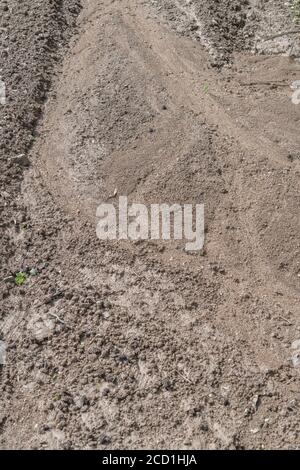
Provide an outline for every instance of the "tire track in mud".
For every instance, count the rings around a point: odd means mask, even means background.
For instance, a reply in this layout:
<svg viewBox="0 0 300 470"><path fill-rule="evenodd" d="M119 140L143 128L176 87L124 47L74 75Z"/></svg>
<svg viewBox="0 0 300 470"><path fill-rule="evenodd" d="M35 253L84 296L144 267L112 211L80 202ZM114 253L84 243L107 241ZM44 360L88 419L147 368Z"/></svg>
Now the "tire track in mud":
<svg viewBox="0 0 300 470"><path fill-rule="evenodd" d="M31 153L32 169L27 173L23 187L23 196L30 215L30 225L22 236L16 258L37 267L39 275L18 291L10 288L9 297L17 315L11 316L7 339L14 358L5 371L3 396L7 406L3 431L4 446L15 448L220 448L290 447L299 428L296 404L290 405L297 397L298 374L290 365L290 344L297 324L296 263L288 278L276 270L263 251L273 250L274 240L271 235L263 244L258 228L263 201L270 201L260 223L268 221L276 205L283 211L279 197L287 192L293 204L297 186L297 166L285 160L287 142L275 143L272 131L266 135L260 131L265 118L289 101L285 90L264 94L243 92L235 75L218 75L210 68L205 52L200 46L171 32L138 0L125 2L86 2L79 20L79 35L67 55L38 131L40 136ZM204 195L207 208L207 246L205 256L186 256L180 247L140 243L133 245L98 242L95 235L94 207L115 189L130 194L133 200L174 202L199 201ZM244 76L261 78L264 73L273 73L278 63L264 67L252 62L245 67ZM285 113L294 120L287 140L290 146L297 129L296 110L287 106ZM286 114L282 111L273 121L273 133L278 133ZM273 189L284 181L282 193ZM203 91L204 83L209 83L209 93ZM294 325L291 329L281 315Z"/></svg>

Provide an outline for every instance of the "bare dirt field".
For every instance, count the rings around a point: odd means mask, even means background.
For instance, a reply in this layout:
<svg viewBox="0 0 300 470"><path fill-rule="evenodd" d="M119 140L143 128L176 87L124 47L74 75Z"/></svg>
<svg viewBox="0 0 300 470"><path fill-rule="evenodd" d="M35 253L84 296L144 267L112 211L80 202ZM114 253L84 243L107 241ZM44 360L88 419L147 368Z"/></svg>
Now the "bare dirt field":
<svg viewBox="0 0 300 470"><path fill-rule="evenodd" d="M1 210L0 341L6 348L6 362L0 366L0 449L292 449L300 447L300 329L299 294L300 272L300 185L300 106L293 99L292 83L300 79L300 27L294 1L272 0L0 0L0 79L5 83L6 101L0 105L0 204ZM186 253L182 241L100 241L96 235L96 207L103 201L116 202L121 194L138 203L205 204L205 246L200 252ZM18 283L17 272L26 276Z"/></svg>

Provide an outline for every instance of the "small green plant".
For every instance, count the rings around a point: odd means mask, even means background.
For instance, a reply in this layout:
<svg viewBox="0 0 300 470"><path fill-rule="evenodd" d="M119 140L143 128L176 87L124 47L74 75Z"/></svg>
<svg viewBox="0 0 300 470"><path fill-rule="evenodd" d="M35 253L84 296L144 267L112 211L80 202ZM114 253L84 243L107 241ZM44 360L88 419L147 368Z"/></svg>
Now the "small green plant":
<svg viewBox="0 0 300 470"><path fill-rule="evenodd" d="M299 24L300 22L300 0L292 0L290 7L290 8L292 15L293 22L296 24Z"/></svg>
<svg viewBox="0 0 300 470"><path fill-rule="evenodd" d="M18 272L15 276L15 281L16 285L21 286L26 282L28 276L27 275L25 272Z"/></svg>
<svg viewBox="0 0 300 470"><path fill-rule="evenodd" d="M207 93L209 89L208 83L207 85L206 83L203 87L204 94L205 93Z"/></svg>

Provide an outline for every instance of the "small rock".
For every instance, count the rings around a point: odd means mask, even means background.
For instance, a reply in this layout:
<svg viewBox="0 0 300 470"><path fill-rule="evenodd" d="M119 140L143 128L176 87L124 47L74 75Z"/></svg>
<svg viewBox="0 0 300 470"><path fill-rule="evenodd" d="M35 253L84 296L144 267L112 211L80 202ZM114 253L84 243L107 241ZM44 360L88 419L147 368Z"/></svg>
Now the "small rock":
<svg viewBox="0 0 300 470"><path fill-rule="evenodd" d="M292 90L298 90L296 89L300 88L300 80L297 80L293 82L290 87Z"/></svg>
<svg viewBox="0 0 300 470"><path fill-rule="evenodd" d="M292 359L292 363L295 368L299 368L300 366L300 351L298 351L294 353L291 359Z"/></svg>
<svg viewBox="0 0 300 470"><path fill-rule="evenodd" d="M52 320L47 320L41 321L43 320L36 321L32 320L28 326L28 327L31 331L33 336L37 342L42 342L53 335L55 324Z"/></svg>
<svg viewBox="0 0 300 470"><path fill-rule="evenodd" d="M254 429L250 429L250 431L252 434L256 434L260 432L260 429L258 428L252 428Z"/></svg>
<svg viewBox="0 0 300 470"><path fill-rule="evenodd" d="M200 430L204 432L208 432L209 431L209 427L207 423L205 422L204 422L200 424Z"/></svg>
<svg viewBox="0 0 300 470"><path fill-rule="evenodd" d="M298 349L300 349L300 339L296 340L292 343L291 348L295 350Z"/></svg>
<svg viewBox="0 0 300 470"><path fill-rule="evenodd" d="M100 439L100 445L109 445L111 442L111 438L109 436L105 435L103 435Z"/></svg>
<svg viewBox="0 0 300 470"><path fill-rule="evenodd" d="M88 400L86 396L84 395L76 397L74 401L76 406L80 409L86 406L87 404L88 406Z"/></svg>
<svg viewBox="0 0 300 470"><path fill-rule="evenodd" d="M30 166L30 162L28 158L25 154L21 154L14 157L12 157L11 161L14 163L24 167L26 167Z"/></svg>
<svg viewBox="0 0 300 470"><path fill-rule="evenodd" d="M259 395L255 395L252 400L252 406L255 411L258 409L260 403L260 399Z"/></svg>

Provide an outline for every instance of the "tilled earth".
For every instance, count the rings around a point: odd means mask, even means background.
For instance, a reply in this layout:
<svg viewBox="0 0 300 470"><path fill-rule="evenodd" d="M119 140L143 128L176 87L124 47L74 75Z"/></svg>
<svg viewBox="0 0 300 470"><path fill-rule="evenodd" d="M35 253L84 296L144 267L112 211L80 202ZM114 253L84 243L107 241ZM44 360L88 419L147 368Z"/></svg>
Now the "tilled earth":
<svg viewBox="0 0 300 470"><path fill-rule="evenodd" d="M1 199L1 285L0 338L7 346L6 364L0 367L0 447L6 449L134 449L228 449L299 448L300 431L299 410L300 331L299 308L300 257L299 234L300 107L293 104L290 85L300 78L299 35L277 35L295 29L288 6L281 1L119 0L22 0L0 1L1 78L6 84L7 104L0 105ZM103 201L117 201L118 195L127 195L131 201L146 203L204 203L206 212L206 243L201 253L187 254L182 243L126 242L100 242L96 236L96 207ZM18 271L27 271L29 280L20 287L13 280Z"/></svg>

